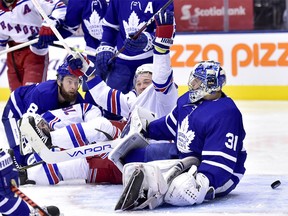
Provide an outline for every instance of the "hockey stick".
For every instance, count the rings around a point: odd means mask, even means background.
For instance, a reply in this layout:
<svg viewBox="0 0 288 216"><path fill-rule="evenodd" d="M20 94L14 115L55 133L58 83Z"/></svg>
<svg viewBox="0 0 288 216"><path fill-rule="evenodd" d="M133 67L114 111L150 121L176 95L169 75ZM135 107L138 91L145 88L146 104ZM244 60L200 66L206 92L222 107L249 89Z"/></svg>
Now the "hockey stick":
<svg viewBox="0 0 288 216"><path fill-rule="evenodd" d="M42 8L38 1L39 0L31 0L34 5L42 17L43 17L44 21L46 21L50 28L61 43L64 47L67 52L74 57L76 57L75 53L73 53L69 46L67 44L64 40L64 39L57 29L53 24L45 12Z"/></svg>
<svg viewBox="0 0 288 216"><path fill-rule="evenodd" d="M167 7L174 1L172 0L167 0L169 1L153 15L133 36L132 39L134 40L138 38L139 36L147 27L149 25L155 20L155 15L158 15L159 14L166 9L167 9ZM110 60L109 58L108 65L111 64L111 63L116 57L125 50L125 46L123 45L114 55Z"/></svg>
<svg viewBox="0 0 288 216"><path fill-rule="evenodd" d="M3 53L4 54L23 48L27 46L29 46L38 42L38 38L36 38L34 39L29 41L6 49L1 51L0 52L0 57ZM96 52L89 51L76 48L72 47L68 47L73 51L81 53L84 53L88 55L96 56ZM49 44L49 46L51 46L64 49L66 48L58 41L54 41L53 44Z"/></svg>
<svg viewBox="0 0 288 216"><path fill-rule="evenodd" d="M35 166L36 166L40 165L44 163L44 161L40 161L26 166L20 166L19 169L21 171L26 170Z"/></svg>
<svg viewBox="0 0 288 216"><path fill-rule="evenodd" d="M24 43L19 44L15 46L8 48L4 50L0 51L0 55L4 54L20 49L33 44L37 43L38 39L38 38L31 40Z"/></svg>
<svg viewBox="0 0 288 216"><path fill-rule="evenodd" d="M39 0L31 0L34 5L38 11L45 21L46 21L53 32L58 39L61 44L65 49L68 53L68 54L73 56L74 59L79 58L82 60L83 66L83 71L85 71L89 66L87 62L82 55L78 52L73 52L69 46L67 44L62 36L57 29L53 24L45 12L42 8L38 1Z"/></svg>
<svg viewBox="0 0 288 216"><path fill-rule="evenodd" d="M38 205L26 195L17 187L15 182L13 182L11 187L11 191L17 195L23 200L30 205L30 206L39 211L39 214L42 216L52 216L48 213L42 208Z"/></svg>
<svg viewBox="0 0 288 216"><path fill-rule="evenodd" d="M73 47L70 47L71 50L76 52L83 53L88 54L86 55L96 56L96 52L85 50ZM61 44L62 43L58 41L54 41L53 44L48 45L53 47L65 49L65 47Z"/></svg>
<svg viewBox="0 0 288 216"><path fill-rule="evenodd" d="M62 151L54 152L49 149L48 148L43 141L39 136L33 127L28 120L24 121L22 120L20 127L22 133L26 138L31 145L35 152L39 154L39 155L45 162L50 163L56 163L74 159L79 158L86 158L86 157L98 155L111 152L113 148L114 148L121 143L126 142L128 146L131 143L140 143L147 142L144 137L137 133L125 136L124 138L119 138L114 140L98 142L94 144L91 144Z"/></svg>

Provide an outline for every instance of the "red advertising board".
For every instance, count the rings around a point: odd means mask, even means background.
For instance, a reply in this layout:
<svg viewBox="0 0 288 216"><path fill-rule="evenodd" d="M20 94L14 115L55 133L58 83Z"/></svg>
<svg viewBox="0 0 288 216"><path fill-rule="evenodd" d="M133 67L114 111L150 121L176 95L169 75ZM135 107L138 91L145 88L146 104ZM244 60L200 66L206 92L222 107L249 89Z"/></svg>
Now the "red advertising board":
<svg viewBox="0 0 288 216"><path fill-rule="evenodd" d="M221 31L225 30L224 25L225 24L229 27L229 30L251 30L254 28L253 13L253 0L227 0L229 8L228 10L229 18L224 22L224 16L225 12L224 5L225 0L178 0L174 2L174 6L176 21L177 26L176 27L178 32L189 31ZM225 23L230 23L228 25Z"/></svg>

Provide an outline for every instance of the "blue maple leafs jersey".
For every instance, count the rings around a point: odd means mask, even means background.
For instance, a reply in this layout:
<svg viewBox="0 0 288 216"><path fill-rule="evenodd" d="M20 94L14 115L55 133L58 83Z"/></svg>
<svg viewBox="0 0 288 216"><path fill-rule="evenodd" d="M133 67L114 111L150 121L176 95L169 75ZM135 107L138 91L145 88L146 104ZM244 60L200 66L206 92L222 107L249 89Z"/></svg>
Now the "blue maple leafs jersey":
<svg viewBox="0 0 288 216"><path fill-rule="evenodd" d="M20 118L24 113L28 112L33 112L41 114L47 111L61 108L69 106L69 103L58 103L58 86L56 80L48 80L50 81L43 82L39 84L34 84L27 86L23 86L18 88L13 92L12 92L10 97L8 103L10 107L13 112L15 118ZM84 100L78 92L77 100L76 98L76 103L84 102Z"/></svg>
<svg viewBox="0 0 288 216"><path fill-rule="evenodd" d="M210 185L216 189L216 195L225 195L235 188L244 174L245 170L244 163L246 159L246 152L243 146L243 141L246 134L243 126L242 115L232 99L223 94L218 100L202 100L194 104L189 103L189 93L187 92L177 100L177 106L173 109L171 113L166 116L154 121L149 124L149 137L153 139L164 140L174 140L177 146L179 153L179 158L190 156L195 156L200 159L201 163L197 170L205 175L210 179Z"/></svg>
<svg viewBox="0 0 288 216"><path fill-rule="evenodd" d="M102 38L103 31L102 26L102 19L106 13L107 9L107 4L106 0L69 0L67 7L67 12L65 18L65 24L72 32L77 30L81 24L84 35L84 37L86 44L86 49L89 50L95 51L99 45Z"/></svg>
<svg viewBox="0 0 288 216"><path fill-rule="evenodd" d="M124 40L129 37L129 34L134 33L140 29L168 0L137 0L139 1L131 0L110 0L106 15L103 20L103 34L102 41L110 44L117 47L118 51L123 45ZM126 50L124 50L119 57L123 56L135 56L139 55L145 52L134 52L132 53ZM147 26L145 31L150 33L154 35L156 27L154 22ZM167 10L174 11L173 3L171 3ZM152 50L151 55L152 57Z"/></svg>

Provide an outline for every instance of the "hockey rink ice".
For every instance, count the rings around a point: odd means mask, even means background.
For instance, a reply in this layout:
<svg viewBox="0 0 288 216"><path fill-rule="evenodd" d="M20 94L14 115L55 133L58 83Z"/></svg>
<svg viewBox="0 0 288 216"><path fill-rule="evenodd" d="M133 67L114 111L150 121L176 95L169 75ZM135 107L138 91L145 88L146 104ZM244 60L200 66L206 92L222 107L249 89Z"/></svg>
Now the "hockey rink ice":
<svg viewBox="0 0 288 216"><path fill-rule="evenodd" d="M223 198L214 200L197 206L183 207L177 207L167 206L158 208L154 210L143 210L135 212L115 212L114 208L121 193L122 189L122 185L86 185L84 180L69 181L53 186L43 186L31 185L21 186L20 189L29 197L40 206L47 205L57 205L64 216L79 216L126 215L130 216L139 215L153 215L178 216L182 215L201 216L222 216L231 215L240 216L244 215L255 216L266 216L288 215L288 101L235 101L243 115L243 119L246 132L245 147L247 151L248 155L246 163L246 173L238 187L227 196ZM7 143L2 123L0 127L1 143L1 147L7 148ZM270 185L276 180L280 180L282 184L277 189L272 189ZM0 113L2 117L4 103L0 102Z"/></svg>

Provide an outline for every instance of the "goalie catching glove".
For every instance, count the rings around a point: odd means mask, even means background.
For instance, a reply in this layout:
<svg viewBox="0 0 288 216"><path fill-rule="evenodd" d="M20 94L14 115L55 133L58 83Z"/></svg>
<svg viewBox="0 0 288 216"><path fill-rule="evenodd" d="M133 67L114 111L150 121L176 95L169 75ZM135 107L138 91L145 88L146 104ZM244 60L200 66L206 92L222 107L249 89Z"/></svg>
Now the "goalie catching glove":
<svg viewBox="0 0 288 216"><path fill-rule="evenodd" d="M213 187L209 187L209 179L205 175L201 173L197 173L197 168L194 164L189 170L189 171L178 176L174 179L168 189L167 193L165 194L164 201L172 205L179 206L185 206L197 204L201 204L205 198L211 200L209 199L214 199L215 195L215 191Z"/></svg>
<svg viewBox="0 0 288 216"><path fill-rule="evenodd" d="M90 61L89 61L87 57L84 56L79 53L78 52L76 57L75 59L73 55L69 55L67 58L67 60L69 67L69 72L74 75L78 77L89 77L95 73L95 69L94 64Z"/></svg>
<svg viewBox="0 0 288 216"><path fill-rule="evenodd" d="M163 12L160 13L155 15L155 20L157 28L156 29L156 37L153 41L154 47L155 45L155 50L160 53L167 53L167 52L173 44L173 40L175 35L175 26L174 13L171 11L166 11L165 13Z"/></svg>

